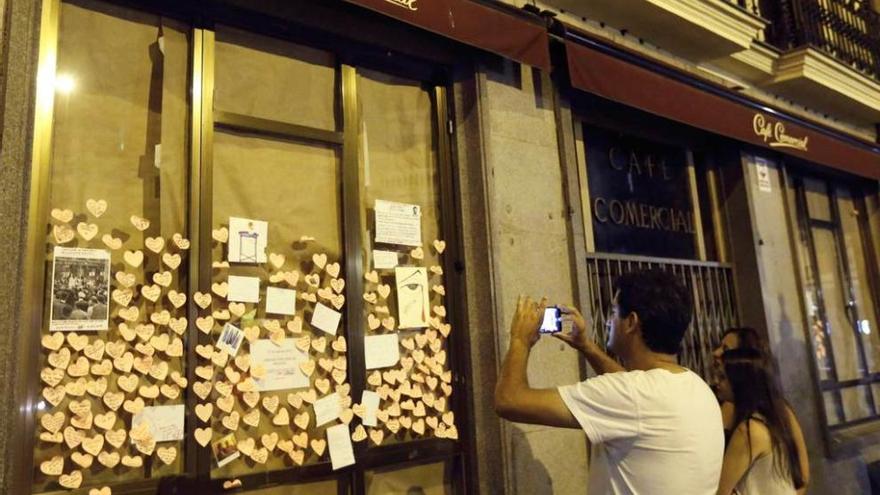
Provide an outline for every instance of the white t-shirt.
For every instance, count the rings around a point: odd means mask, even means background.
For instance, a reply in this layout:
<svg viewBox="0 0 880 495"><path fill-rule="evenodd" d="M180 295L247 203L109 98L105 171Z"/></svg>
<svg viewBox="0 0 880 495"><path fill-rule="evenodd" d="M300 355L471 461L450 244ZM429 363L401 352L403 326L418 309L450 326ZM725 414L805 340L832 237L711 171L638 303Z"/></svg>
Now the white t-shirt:
<svg viewBox="0 0 880 495"><path fill-rule="evenodd" d="M664 369L609 373L558 389L563 400L588 436L598 454L591 464L588 495L621 494L680 495L714 495L718 487L723 459L724 437L720 408L715 397L705 382L690 370L676 374Z"/></svg>

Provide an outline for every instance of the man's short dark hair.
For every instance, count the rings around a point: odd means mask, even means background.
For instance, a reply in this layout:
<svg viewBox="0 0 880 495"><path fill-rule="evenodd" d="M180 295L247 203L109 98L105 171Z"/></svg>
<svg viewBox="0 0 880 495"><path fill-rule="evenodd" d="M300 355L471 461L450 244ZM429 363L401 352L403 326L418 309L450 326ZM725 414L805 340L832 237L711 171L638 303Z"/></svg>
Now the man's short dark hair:
<svg viewBox="0 0 880 495"><path fill-rule="evenodd" d="M684 285L671 273L656 269L623 274L616 279L614 288L618 296L617 302L620 310L620 317L625 317L634 311L638 316L644 341L648 348L656 353L677 354L692 317L692 302L690 293Z"/></svg>

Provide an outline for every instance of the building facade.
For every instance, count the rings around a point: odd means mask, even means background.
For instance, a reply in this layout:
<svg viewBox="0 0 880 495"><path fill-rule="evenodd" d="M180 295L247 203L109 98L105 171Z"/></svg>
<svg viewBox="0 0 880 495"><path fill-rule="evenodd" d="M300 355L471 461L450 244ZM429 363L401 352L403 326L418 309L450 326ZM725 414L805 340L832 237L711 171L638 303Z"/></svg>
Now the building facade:
<svg viewBox="0 0 880 495"><path fill-rule="evenodd" d="M880 288L878 238L880 231L880 15L869 1L692 0L669 2L418 0L143 2L132 0L0 0L2 219L10 262L0 279L3 303L0 444L5 452L0 492L51 493L107 487L114 493L153 493L168 489L284 493L585 493L591 447L582 432L509 423L495 416L491 399L518 293L580 306L603 343L613 278L629 270L652 267L673 271L692 290L696 315L680 356L682 363L710 380L711 352L725 328L748 324L767 336L786 396L803 424L811 461L811 493L871 493L880 460ZM531 386L549 387L581 381L593 372L577 354L552 338L537 343L528 373Z"/></svg>

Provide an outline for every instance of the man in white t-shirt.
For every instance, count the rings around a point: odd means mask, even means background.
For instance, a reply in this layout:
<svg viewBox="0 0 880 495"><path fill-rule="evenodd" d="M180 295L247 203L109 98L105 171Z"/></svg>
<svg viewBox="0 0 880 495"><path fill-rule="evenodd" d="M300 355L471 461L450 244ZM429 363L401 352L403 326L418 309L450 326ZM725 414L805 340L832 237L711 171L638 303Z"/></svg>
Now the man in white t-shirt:
<svg viewBox="0 0 880 495"><path fill-rule="evenodd" d="M720 409L713 393L698 375L678 365L676 356L691 319L692 305L689 293L673 276L662 271L653 270L622 275L616 280L612 310L608 318L607 348L623 362L622 366L599 348L587 334L585 320L575 308L566 308L574 323L572 332L554 335L582 352L598 376L576 384L550 389L531 389L526 373L530 349L537 340L545 299L539 303L520 297L511 330L510 346L496 386L495 407L499 415L512 421L582 429L598 452L591 463L588 494L710 495L716 493L722 465L724 438Z"/></svg>

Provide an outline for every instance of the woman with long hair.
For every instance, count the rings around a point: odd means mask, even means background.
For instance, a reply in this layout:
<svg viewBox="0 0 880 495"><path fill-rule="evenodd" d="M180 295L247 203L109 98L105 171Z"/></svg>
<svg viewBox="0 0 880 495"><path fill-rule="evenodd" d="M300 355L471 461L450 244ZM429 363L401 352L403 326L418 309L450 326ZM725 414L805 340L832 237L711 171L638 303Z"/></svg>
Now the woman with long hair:
<svg viewBox="0 0 880 495"><path fill-rule="evenodd" d="M791 495L805 489L808 469L801 462L798 444L803 444L803 437L793 413L786 403L776 382L772 368L765 354L758 350L745 347L725 350L721 357L723 370L718 386L719 394L723 400L733 403L733 431L726 446L718 495L738 494Z"/></svg>

